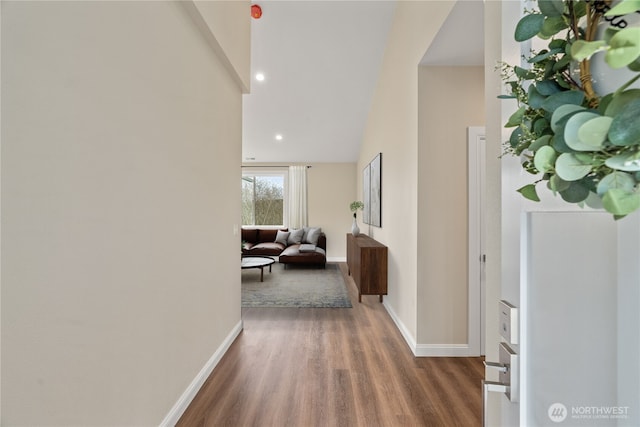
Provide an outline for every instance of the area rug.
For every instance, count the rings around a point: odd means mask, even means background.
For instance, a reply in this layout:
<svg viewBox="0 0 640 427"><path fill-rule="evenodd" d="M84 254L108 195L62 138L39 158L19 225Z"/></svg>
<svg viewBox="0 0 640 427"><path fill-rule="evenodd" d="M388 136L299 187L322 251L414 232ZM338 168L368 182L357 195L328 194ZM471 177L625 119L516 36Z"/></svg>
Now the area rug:
<svg viewBox="0 0 640 427"><path fill-rule="evenodd" d="M260 282L260 269L250 269L242 270L242 307L327 307L348 308L352 306L343 277L338 265L334 263L327 263L325 269L296 266L290 266L284 270L284 265L276 263L272 265L272 273L268 272L268 266L264 270L264 281Z"/></svg>

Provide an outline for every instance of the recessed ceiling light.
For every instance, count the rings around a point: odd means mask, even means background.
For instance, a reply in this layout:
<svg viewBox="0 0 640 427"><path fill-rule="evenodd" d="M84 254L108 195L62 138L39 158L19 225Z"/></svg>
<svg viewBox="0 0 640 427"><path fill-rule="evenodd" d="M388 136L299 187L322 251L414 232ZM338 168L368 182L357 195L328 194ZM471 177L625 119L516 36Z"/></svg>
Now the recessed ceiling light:
<svg viewBox="0 0 640 427"><path fill-rule="evenodd" d="M276 133L275 138L278 141L282 141L283 139L283 135L281 134L277 134Z"/></svg>
<svg viewBox="0 0 640 427"><path fill-rule="evenodd" d="M265 75L262 73L258 73L255 75L255 79L258 81L264 81L265 79Z"/></svg>

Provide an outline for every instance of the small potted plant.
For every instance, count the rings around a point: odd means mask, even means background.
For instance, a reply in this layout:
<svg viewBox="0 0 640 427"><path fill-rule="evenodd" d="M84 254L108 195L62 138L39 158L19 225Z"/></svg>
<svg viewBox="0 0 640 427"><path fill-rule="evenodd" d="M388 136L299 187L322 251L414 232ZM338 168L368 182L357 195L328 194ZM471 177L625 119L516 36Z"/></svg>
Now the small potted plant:
<svg viewBox="0 0 640 427"><path fill-rule="evenodd" d="M352 233L354 236L358 236L360 232L357 222L357 212L358 210L362 210L364 207L364 203L361 201L353 201L350 205L350 209L353 214Z"/></svg>

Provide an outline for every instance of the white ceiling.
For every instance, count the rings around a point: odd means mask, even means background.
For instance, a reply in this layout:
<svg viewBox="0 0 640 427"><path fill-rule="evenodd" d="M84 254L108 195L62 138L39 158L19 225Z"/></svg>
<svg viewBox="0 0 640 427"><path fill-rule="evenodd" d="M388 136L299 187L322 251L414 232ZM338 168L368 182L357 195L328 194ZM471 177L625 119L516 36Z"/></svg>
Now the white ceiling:
<svg viewBox="0 0 640 427"><path fill-rule="evenodd" d="M353 162L357 160L363 132L395 7L395 1L264 1L258 2L264 11L261 19L252 19L252 40L251 67L253 76L260 71L266 78L261 82L251 79L251 93L243 97L243 162L256 162L308 163L315 162ZM482 0L458 2L445 25L423 59L425 65L482 65L483 50L482 13ZM276 140L276 134L282 135L282 140Z"/></svg>
<svg viewBox="0 0 640 427"><path fill-rule="evenodd" d="M484 0L459 0L450 13L445 23L436 36L421 62L422 65L441 66L480 66L484 64Z"/></svg>

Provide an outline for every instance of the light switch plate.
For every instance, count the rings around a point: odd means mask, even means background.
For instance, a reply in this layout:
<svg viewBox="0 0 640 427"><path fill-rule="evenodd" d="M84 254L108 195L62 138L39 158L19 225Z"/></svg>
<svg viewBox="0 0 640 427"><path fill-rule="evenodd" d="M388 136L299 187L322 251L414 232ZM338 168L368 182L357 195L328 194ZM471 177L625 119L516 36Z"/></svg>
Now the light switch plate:
<svg viewBox="0 0 640 427"><path fill-rule="evenodd" d="M507 342L514 345L518 344L518 309L507 301L501 300L499 303L499 322L500 334L505 340Z"/></svg>

